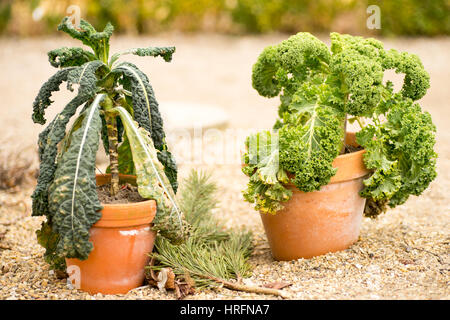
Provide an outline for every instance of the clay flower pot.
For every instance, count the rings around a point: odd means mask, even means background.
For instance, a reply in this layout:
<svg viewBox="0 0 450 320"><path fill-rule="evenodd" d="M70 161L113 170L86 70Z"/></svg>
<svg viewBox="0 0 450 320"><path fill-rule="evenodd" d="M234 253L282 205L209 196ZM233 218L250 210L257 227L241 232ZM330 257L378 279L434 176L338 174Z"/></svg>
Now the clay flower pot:
<svg viewBox="0 0 450 320"><path fill-rule="evenodd" d="M94 247L87 260L71 259L65 259L72 282L82 290L90 293L115 294L126 293L130 290L142 285L144 280L144 268L149 262L148 253L152 252L156 234L150 227L156 213L156 203L153 199L147 201L124 204L103 204L102 218L90 228L90 239ZM111 175L96 175L98 185L109 183ZM135 176L120 175L120 181L134 183Z"/></svg>
<svg viewBox="0 0 450 320"><path fill-rule="evenodd" d="M358 240L365 203L365 198L360 197L359 193L363 188L363 181L370 172L363 163L364 149L356 152L340 155L333 161L333 167L338 168L336 175L332 177L329 184L324 186L318 191L306 193L298 190L293 184L289 186L293 193L292 198L284 204L284 209L274 215L266 214L260 214L274 259L279 260L292 260L300 258L308 258L345 249ZM347 143L356 146L355 133L347 133Z"/></svg>

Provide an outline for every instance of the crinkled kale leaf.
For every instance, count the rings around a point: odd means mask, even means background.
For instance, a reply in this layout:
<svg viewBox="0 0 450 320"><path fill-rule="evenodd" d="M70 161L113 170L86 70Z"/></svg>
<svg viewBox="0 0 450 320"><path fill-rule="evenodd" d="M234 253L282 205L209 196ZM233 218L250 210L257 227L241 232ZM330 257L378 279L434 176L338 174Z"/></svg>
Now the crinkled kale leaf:
<svg viewBox="0 0 450 320"><path fill-rule="evenodd" d="M246 141L247 152L243 156L245 165L242 170L250 178L247 189L243 194L245 199L251 203L255 203L255 208L265 213L275 213L282 208L281 202L288 201L293 193L281 183L288 183L289 181L286 171L281 168L279 164L278 134L266 131L249 136Z"/></svg>
<svg viewBox="0 0 450 320"><path fill-rule="evenodd" d="M274 213L283 208L281 203L290 199L287 184L292 184L300 190L307 192L317 190L328 183L336 171L331 164L342 149L347 119L359 122L362 128L357 135L358 143L366 149L364 160L367 167L374 172L365 180L361 195L367 198L365 215L373 217L384 211L388 205L392 207L405 202L409 195L420 195L436 176L435 130L429 114L421 109L414 101L424 96L429 86L429 76L418 57L405 52L401 53L393 49L386 51L382 42L375 39L332 33L330 49L321 41L308 33L298 33L277 45L269 46L263 50L253 67L252 84L261 96L268 97L280 96L279 116L274 125L274 132L261 132L248 138L246 144L248 149L250 141L269 141L276 137L278 145L272 149L277 151L277 167L267 156L258 158L250 148L244 156L244 173L250 177L247 189L244 194L246 200L255 204L258 211ZM391 81L383 82L384 72L389 69L405 74L401 92L395 93ZM361 117L372 119L371 124L364 126Z"/></svg>
<svg viewBox="0 0 450 320"><path fill-rule="evenodd" d="M357 142L366 149L364 160L367 168L374 170L372 176L364 181L365 187L361 195L384 205L381 211L385 210L386 205L393 207L404 203L410 195L420 195L436 177L436 161L437 155L434 150L436 129L428 112L423 112L418 104L409 99L403 100L397 95L397 100L392 108L386 115L387 121L379 126L368 125L357 133Z"/></svg>

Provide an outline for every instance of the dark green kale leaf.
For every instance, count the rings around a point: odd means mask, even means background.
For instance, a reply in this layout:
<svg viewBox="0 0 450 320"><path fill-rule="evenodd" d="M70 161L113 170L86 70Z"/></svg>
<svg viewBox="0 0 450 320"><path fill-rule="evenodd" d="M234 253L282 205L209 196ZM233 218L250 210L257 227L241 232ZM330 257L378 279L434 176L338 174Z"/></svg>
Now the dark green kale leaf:
<svg viewBox="0 0 450 320"><path fill-rule="evenodd" d="M48 54L50 64L54 67L59 68L59 67L64 68L72 66L80 66L87 62L92 61L97 59L94 54L81 48L77 47L72 47L70 48L64 47L49 51Z"/></svg>
<svg viewBox="0 0 450 320"><path fill-rule="evenodd" d="M46 249L44 256L45 261L49 264L51 269L58 270L64 270L65 272L66 267L65 258L58 255L56 251L58 243L60 238L58 234L53 231L52 228L51 218L47 217L48 222L42 222L41 229L36 231L37 239L39 244Z"/></svg>
<svg viewBox="0 0 450 320"><path fill-rule="evenodd" d="M65 17L60 24L57 30L65 32L71 36L72 38L80 40L84 44L92 48L96 56L99 60L106 61L109 55L109 40L113 32L114 28L111 23L107 24L102 32L97 32L93 26L86 21L82 19L80 21L80 29L76 28L72 23L70 17Z"/></svg>
<svg viewBox="0 0 450 320"><path fill-rule="evenodd" d="M175 51L175 47L148 47L144 48L136 48L131 50L131 53L140 56L149 56L156 57L161 56L166 62L170 62L172 60L172 56Z"/></svg>
<svg viewBox="0 0 450 320"><path fill-rule="evenodd" d="M64 139L66 127L70 119L76 112L78 107L92 99L96 93L96 81L95 72L103 64L99 61L87 62L84 66L62 69L69 71L65 78L68 81L69 73L79 69L76 73L79 78L71 78L71 83L79 83L78 93L54 119L40 135L38 141L40 165L39 170L39 175L36 188L32 196L33 201L32 206L32 215L48 215L48 187L53 180L56 168L57 146Z"/></svg>
<svg viewBox="0 0 450 320"><path fill-rule="evenodd" d="M60 86L63 82L67 81L67 77L70 71L75 68L67 68L60 70L44 83L40 89L38 94L35 99L33 103L33 113L32 118L35 123L45 124L46 120L44 117L45 113L45 109L53 103L53 102L50 98L53 92L58 91Z"/></svg>
<svg viewBox="0 0 450 320"><path fill-rule="evenodd" d="M162 151L158 150L157 153L157 157L159 161L163 164L165 174L169 180L174 191L174 193L176 193L178 188L178 184L177 180L178 172L177 165L174 156L167 150L163 149ZM163 147L166 148L167 146Z"/></svg>
<svg viewBox="0 0 450 320"><path fill-rule="evenodd" d="M155 148L160 151L158 154L158 158L163 165L167 176L168 177L175 192L178 186L177 181L177 169L175 159L169 151L165 139L165 134L163 126L163 121L159 110L159 106L154 94L153 89L149 82L147 76L134 65L126 62L118 65L111 72L113 75L118 73L123 75L123 84L125 89L130 90L132 94L133 112L134 118L140 126L150 132Z"/></svg>
<svg viewBox="0 0 450 320"><path fill-rule="evenodd" d="M91 105L86 111L80 128L73 132L70 145L59 161L55 173L55 177L49 188L49 211L52 218L52 228L60 236L56 249L56 256L86 260L93 247L89 239L89 228L100 219L102 207L99 202L96 189L95 168L95 159L100 139L101 123L99 112L99 105L104 96L103 94L97 96Z"/></svg>
<svg viewBox="0 0 450 320"><path fill-rule="evenodd" d="M121 53L117 53L112 56L110 62L110 64L112 64L118 60L122 55L131 54L137 55L142 57L146 56L159 57L157 56L163 57L164 61L169 62L172 60L172 56L175 51L175 47L147 47L145 48L134 48Z"/></svg>

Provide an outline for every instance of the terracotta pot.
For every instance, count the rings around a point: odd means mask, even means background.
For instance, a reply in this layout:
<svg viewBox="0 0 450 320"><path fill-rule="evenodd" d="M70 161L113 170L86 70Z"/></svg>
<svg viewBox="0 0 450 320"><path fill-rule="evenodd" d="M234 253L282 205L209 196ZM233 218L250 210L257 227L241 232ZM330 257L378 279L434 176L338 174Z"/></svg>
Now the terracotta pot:
<svg viewBox="0 0 450 320"><path fill-rule="evenodd" d="M356 152L338 156L333 163L333 167L338 168L336 175L332 177L328 185L322 186L320 190L306 193L298 190L293 184L288 186L293 192L292 198L284 204L284 209L274 215L266 214L260 214L272 252L274 259L279 260L292 260L300 258L308 258L345 249L358 240L365 202L365 198L360 197L359 193L363 188L363 181L369 173L363 162L364 149ZM347 143L356 146L354 133L347 133Z"/></svg>
<svg viewBox="0 0 450 320"><path fill-rule="evenodd" d="M125 204L103 204L102 218L90 228L90 239L94 247L87 260L71 259L66 259L69 274L73 283L82 290L91 293L116 294L125 293L134 288L141 286L144 280L144 268L149 262L148 253L152 252L156 233L150 229L156 213L156 203L153 199L147 201ZM97 184L102 185L110 182L110 175L96 175ZM121 182L127 182L135 184L135 176L120 175Z"/></svg>

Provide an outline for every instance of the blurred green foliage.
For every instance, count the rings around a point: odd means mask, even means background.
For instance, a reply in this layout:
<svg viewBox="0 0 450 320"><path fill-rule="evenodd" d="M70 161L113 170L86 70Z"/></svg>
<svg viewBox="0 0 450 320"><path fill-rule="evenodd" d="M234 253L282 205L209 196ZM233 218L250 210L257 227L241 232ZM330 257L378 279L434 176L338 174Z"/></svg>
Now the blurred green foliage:
<svg viewBox="0 0 450 320"><path fill-rule="evenodd" d="M1 34L3 30L5 30L11 18L11 5L8 3L0 3L0 32Z"/></svg>
<svg viewBox="0 0 450 320"><path fill-rule="evenodd" d="M215 32L236 34L249 33L284 32L293 33L301 31L320 32L336 31L349 33L391 35L421 35L430 36L450 34L450 0L285 0L0 0L0 33L14 35L35 35L52 33L70 5L78 5L81 9L82 17L93 23L96 27L101 28L110 20L119 32L131 34L154 33L164 31L180 31L184 32L197 31ZM365 22L369 16L366 10L369 5L378 5L381 10L381 30L368 30Z"/></svg>
<svg viewBox="0 0 450 320"><path fill-rule="evenodd" d="M380 4L382 21L382 30L384 34L420 35L450 35L450 0L396 0L394 1L379 1L383 5ZM385 12L390 14L383 14Z"/></svg>

